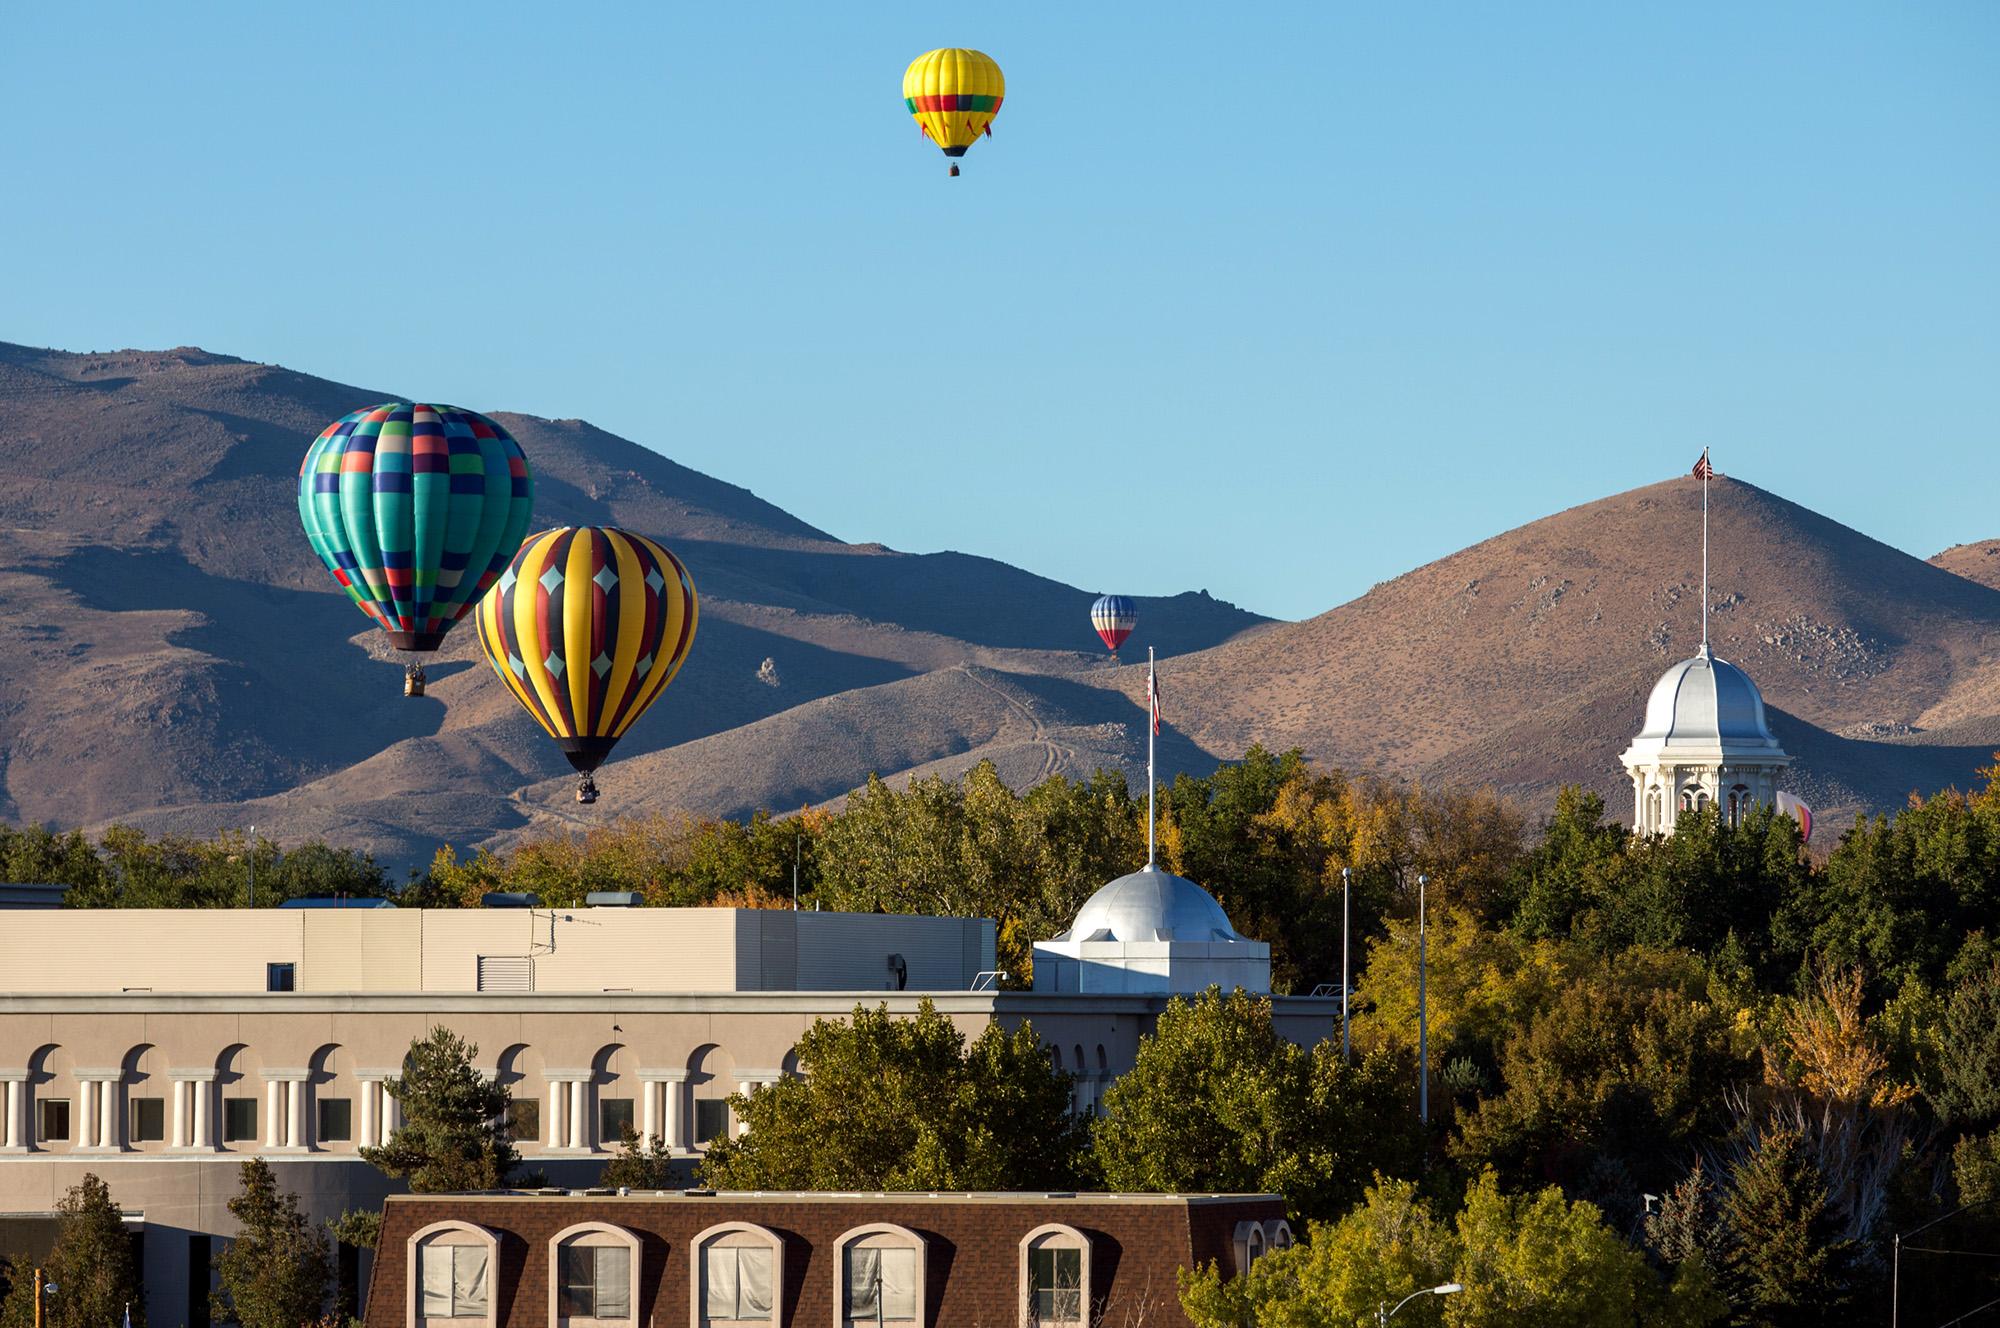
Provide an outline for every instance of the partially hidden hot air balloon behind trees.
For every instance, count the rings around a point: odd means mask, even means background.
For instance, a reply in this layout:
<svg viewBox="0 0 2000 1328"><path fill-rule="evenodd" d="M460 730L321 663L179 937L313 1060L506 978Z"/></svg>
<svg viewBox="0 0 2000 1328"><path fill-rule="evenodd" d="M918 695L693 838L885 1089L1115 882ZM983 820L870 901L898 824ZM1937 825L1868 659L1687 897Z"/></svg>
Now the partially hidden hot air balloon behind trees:
<svg viewBox="0 0 2000 1328"><path fill-rule="evenodd" d="M477 632L482 651L514 696L555 740L578 774L577 802L594 803L598 792L591 776L630 727L669 684L689 653L697 622L697 595L687 569L671 552L645 537L609 527L563 527L532 535L477 609Z"/></svg>
<svg viewBox="0 0 2000 1328"><path fill-rule="evenodd" d="M436 651L444 636L496 580L518 550L531 522L533 479L520 445L497 422L469 410L418 403L392 402L350 413L327 427L308 449L299 476L299 510L313 550L357 605L387 633L394 648L414 652ZM424 670L414 661L407 669L405 694L423 695Z"/></svg>
<svg viewBox="0 0 2000 1328"><path fill-rule="evenodd" d="M979 51L960 48L940 48L918 57L907 68L903 83L904 102L923 133L951 159L950 176L960 175L956 162L982 133L991 136L991 124L1004 100L1005 80L995 60Z"/></svg>
<svg viewBox="0 0 2000 1328"><path fill-rule="evenodd" d="M1136 626L1136 608L1132 600L1125 596L1107 594L1096 600L1091 609L1091 624L1114 655Z"/></svg>

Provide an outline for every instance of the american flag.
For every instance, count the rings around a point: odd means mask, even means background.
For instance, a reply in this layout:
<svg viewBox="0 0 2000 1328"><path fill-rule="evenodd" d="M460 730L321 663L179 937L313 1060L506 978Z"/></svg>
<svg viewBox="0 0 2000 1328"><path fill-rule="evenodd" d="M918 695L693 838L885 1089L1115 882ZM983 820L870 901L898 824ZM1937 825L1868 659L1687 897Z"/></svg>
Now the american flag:
<svg viewBox="0 0 2000 1328"><path fill-rule="evenodd" d="M1149 670L1149 699L1153 730L1156 736L1161 733L1162 717L1162 710L1156 672Z"/></svg>
<svg viewBox="0 0 2000 1328"><path fill-rule="evenodd" d="M1708 449L1705 448L1703 453L1691 472L1695 477L1705 480L1712 479L1715 473L1710 462Z"/></svg>

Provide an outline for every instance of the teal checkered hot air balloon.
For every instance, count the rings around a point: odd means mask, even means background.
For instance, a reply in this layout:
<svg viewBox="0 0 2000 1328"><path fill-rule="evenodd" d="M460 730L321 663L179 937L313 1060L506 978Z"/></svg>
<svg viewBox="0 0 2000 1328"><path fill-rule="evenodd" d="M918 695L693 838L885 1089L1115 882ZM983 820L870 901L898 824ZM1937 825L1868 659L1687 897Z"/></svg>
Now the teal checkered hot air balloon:
<svg viewBox="0 0 2000 1328"><path fill-rule="evenodd" d="M415 652L435 651L453 624L466 615L511 562L529 530L534 486L524 452L502 426L481 414L447 406L393 402L346 414L320 434L306 454L298 480L300 517L314 551L353 601L386 632L394 648ZM422 695L423 669L412 663L405 693Z"/></svg>

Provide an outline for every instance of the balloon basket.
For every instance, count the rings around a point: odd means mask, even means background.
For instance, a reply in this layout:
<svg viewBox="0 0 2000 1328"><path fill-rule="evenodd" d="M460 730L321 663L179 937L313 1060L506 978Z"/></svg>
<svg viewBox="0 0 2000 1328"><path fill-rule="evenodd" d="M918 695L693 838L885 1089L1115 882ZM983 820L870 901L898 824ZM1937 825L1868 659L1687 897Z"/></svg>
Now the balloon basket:
<svg viewBox="0 0 2000 1328"><path fill-rule="evenodd" d="M949 168L949 177L959 177L961 173L958 165L954 162Z"/></svg>
<svg viewBox="0 0 2000 1328"><path fill-rule="evenodd" d="M411 664L406 670L403 693L406 698L420 698L425 696L426 676L421 666Z"/></svg>
<svg viewBox="0 0 2000 1328"><path fill-rule="evenodd" d="M575 801L581 805L588 805L593 804L598 800L599 792L590 773L580 774L575 792Z"/></svg>

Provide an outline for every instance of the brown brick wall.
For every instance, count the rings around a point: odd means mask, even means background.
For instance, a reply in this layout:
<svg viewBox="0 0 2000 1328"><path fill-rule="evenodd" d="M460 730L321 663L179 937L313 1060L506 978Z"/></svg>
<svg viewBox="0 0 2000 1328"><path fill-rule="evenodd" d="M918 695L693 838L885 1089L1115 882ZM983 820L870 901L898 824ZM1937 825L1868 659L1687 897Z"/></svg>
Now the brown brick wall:
<svg viewBox="0 0 2000 1328"><path fill-rule="evenodd" d="M814 1328L833 1323L836 1246L841 1235L858 1226L885 1221L909 1228L927 1239L927 1322L935 1328L1010 1328L1017 1322L1018 1246L1028 1232L1048 1222L1066 1223L1090 1237L1094 1325L1110 1328L1187 1324L1177 1305L1177 1269L1214 1260L1230 1270L1235 1223L1283 1217L1283 1203L1265 1196L1191 1201L1169 1196L1134 1201L1097 1199L907 1200L891 1197L821 1198L518 1196L397 1196L388 1201L365 1322L368 1328L404 1328L409 1234L438 1220L475 1222L500 1236L495 1310L500 1328L549 1328L548 1242L557 1232L580 1222L599 1221L627 1228L642 1240L639 1322L657 1328L679 1328L689 1322L692 1238L711 1225L735 1220L775 1230L784 1242L784 1285L780 1324Z"/></svg>

